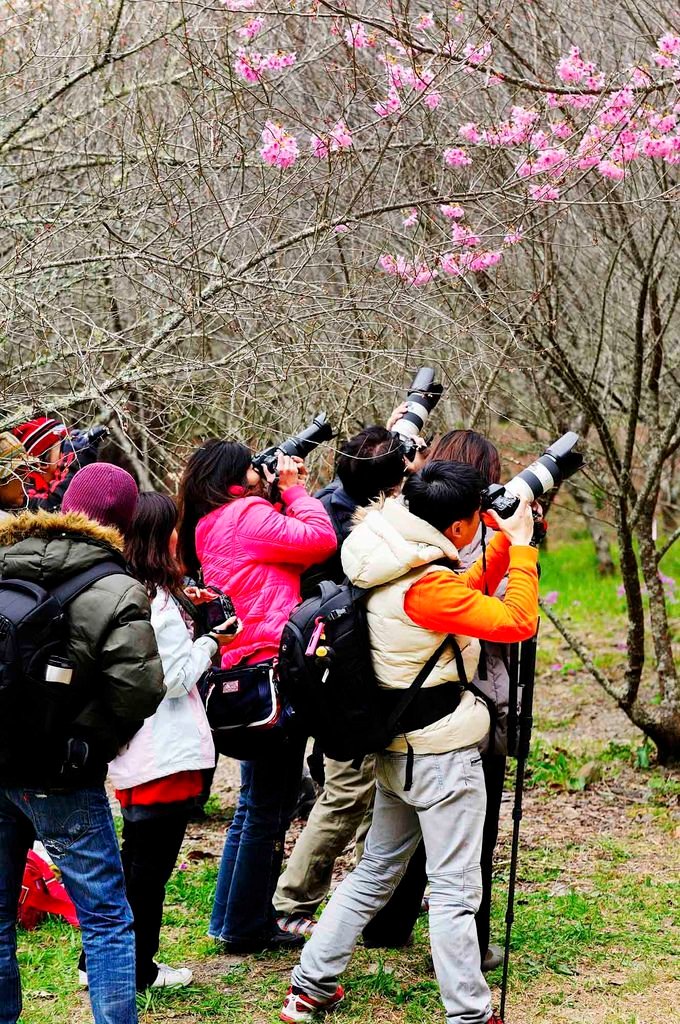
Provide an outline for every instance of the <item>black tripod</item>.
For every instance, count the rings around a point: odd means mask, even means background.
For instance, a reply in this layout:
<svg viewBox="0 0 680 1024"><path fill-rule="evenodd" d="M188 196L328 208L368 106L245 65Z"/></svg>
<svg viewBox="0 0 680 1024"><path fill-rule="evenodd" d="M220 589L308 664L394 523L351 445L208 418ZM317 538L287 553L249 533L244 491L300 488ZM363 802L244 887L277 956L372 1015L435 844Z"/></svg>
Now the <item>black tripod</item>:
<svg viewBox="0 0 680 1024"><path fill-rule="evenodd" d="M532 639L511 646L509 668L508 754L517 758L513 813L513 829L506 920L505 950L501 991L500 1016L504 1021L507 990L511 932L514 919L515 890L518 860L520 823L522 818L522 801L527 759L529 754L533 721L533 703L538 629Z"/></svg>

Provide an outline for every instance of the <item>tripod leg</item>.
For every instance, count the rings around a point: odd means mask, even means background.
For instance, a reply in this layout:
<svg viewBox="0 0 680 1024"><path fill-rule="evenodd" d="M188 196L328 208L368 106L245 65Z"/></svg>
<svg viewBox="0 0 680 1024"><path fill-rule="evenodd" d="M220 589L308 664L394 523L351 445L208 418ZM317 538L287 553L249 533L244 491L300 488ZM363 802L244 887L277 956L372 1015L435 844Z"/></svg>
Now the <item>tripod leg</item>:
<svg viewBox="0 0 680 1024"><path fill-rule="evenodd" d="M503 972L501 990L500 1016L504 1020L507 991L511 934L514 916L515 891L518 860L520 825L523 813L522 806L522 800L526 763L524 759L518 759L516 768L515 791L515 797L512 815L513 819L513 831L508 889L508 898L505 918L506 926Z"/></svg>
<svg viewBox="0 0 680 1024"><path fill-rule="evenodd" d="M520 824L523 814L522 803L527 759L529 754L533 721L533 702L538 629L536 634L532 639L522 643L519 654L518 686L515 691L515 700L520 689L522 696L521 704L517 719L517 758L513 813L513 831L506 916L506 928L503 973L502 978L500 1012L501 1019L505 1020L511 934L514 917L515 894L519 847Z"/></svg>

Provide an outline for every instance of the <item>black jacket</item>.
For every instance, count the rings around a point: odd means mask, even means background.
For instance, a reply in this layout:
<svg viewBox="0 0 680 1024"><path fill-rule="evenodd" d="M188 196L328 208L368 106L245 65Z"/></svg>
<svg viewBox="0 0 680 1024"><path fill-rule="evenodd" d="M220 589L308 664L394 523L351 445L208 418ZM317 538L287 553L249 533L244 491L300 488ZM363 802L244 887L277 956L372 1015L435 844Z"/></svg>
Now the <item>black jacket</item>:
<svg viewBox="0 0 680 1024"><path fill-rule="evenodd" d="M358 504L344 489L338 478L316 493L315 497L321 501L330 518L336 534L338 545L336 552L325 562L311 568L302 576L302 593L303 599L310 595L314 586L324 579L337 583L342 583L345 577L341 562L341 546L353 527L352 520Z"/></svg>

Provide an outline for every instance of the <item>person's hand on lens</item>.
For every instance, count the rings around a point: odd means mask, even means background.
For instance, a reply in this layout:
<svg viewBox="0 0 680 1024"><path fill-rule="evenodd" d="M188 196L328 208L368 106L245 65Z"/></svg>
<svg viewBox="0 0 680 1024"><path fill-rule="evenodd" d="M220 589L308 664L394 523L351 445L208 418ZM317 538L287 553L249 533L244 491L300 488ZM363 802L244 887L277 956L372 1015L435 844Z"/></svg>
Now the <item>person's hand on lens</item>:
<svg viewBox="0 0 680 1024"><path fill-rule="evenodd" d="M391 431L398 420L404 416L408 411L408 406L406 402L404 402L394 409L390 415L386 424L386 429Z"/></svg>
<svg viewBox="0 0 680 1024"><path fill-rule="evenodd" d="M512 516L506 519L501 519L491 508L488 515L497 523L497 528L507 536L511 544L516 545L528 546L532 540L534 527L534 521L530 504L525 498L520 498L518 508Z"/></svg>
<svg viewBox="0 0 680 1024"><path fill-rule="evenodd" d="M307 467L306 467L302 458L295 456L292 457L294 463L298 466L299 477L302 478L307 477L308 473Z"/></svg>
<svg viewBox="0 0 680 1024"><path fill-rule="evenodd" d="M301 460L297 460L290 456L279 453L277 464L277 473L279 490L282 493L291 487L301 483L301 478L300 470Z"/></svg>

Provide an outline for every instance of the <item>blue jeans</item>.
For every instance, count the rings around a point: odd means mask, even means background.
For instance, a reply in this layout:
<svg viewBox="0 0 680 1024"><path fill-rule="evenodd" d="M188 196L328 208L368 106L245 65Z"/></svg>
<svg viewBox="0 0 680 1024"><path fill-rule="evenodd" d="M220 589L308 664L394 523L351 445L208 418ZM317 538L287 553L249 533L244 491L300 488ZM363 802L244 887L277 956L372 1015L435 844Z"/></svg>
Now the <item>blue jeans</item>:
<svg viewBox="0 0 680 1024"><path fill-rule="evenodd" d="M272 755L241 763L241 786L239 800L234 817L228 829L218 877L215 899L208 932L214 938L229 942L263 944L271 937L274 925L274 912L272 900L282 865L285 835L297 800L302 774L304 739L290 737Z"/></svg>
<svg viewBox="0 0 680 1024"><path fill-rule="evenodd" d="M18 900L27 853L37 835L62 873L63 882L77 909L87 961L90 1000L96 1024L137 1024L135 989L135 951L132 915L126 899L121 859L109 804L103 786L66 793L45 793L33 790L0 788L0 1024L16 1024L21 1012L21 989L16 954L16 921Z"/></svg>

